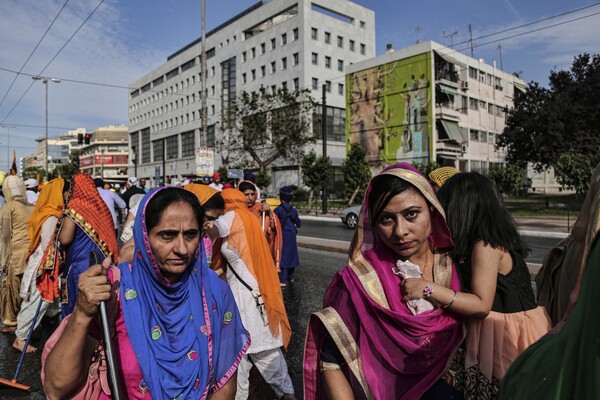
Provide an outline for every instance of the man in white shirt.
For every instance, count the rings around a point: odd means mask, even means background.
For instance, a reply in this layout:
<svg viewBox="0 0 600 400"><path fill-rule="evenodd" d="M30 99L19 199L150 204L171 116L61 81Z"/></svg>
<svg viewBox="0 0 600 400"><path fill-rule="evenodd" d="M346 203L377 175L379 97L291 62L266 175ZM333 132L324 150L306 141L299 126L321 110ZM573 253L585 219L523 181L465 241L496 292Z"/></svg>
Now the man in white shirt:
<svg viewBox="0 0 600 400"><path fill-rule="evenodd" d="M38 190L39 182L35 179L31 178L26 180L25 179L24 185L25 183L27 202L30 204L35 205L39 196Z"/></svg>
<svg viewBox="0 0 600 400"><path fill-rule="evenodd" d="M124 200L116 193L110 190L104 189L104 181L100 178L95 178L94 181L97 189L100 195L107 206L111 214L113 221L115 229L115 235L118 235L117 210L118 209L121 215L125 215L127 206Z"/></svg>
<svg viewBox="0 0 600 400"><path fill-rule="evenodd" d="M209 186L219 191L222 191L223 187L223 186L220 182L221 173L217 172L212 176L212 183L209 184Z"/></svg>

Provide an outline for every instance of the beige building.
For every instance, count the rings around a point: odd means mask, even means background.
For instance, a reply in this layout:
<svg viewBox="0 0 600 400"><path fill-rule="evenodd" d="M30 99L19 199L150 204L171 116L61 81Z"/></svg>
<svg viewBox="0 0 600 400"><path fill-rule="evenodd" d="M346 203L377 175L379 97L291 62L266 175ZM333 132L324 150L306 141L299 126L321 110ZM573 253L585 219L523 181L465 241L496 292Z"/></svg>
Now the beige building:
<svg viewBox="0 0 600 400"><path fill-rule="evenodd" d="M94 178L99 177L108 183L117 183L124 184L128 176L128 156L129 152L128 133L128 128L123 126L108 126L97 128L90 133L84 134L89 136L83 140L89 140L89 144L84 144L81 148L82 153L79 160L80 164L80 171L88 173Z"/></svg>

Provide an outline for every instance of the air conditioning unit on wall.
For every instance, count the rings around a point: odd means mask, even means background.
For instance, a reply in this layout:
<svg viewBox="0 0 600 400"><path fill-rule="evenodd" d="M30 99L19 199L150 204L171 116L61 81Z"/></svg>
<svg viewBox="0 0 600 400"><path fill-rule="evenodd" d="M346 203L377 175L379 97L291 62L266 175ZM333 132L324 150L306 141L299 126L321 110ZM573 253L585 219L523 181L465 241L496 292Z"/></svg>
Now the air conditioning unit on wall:
<svg viewBox="0 0 600 400"><path fill-rule="evenodd" d="M462 153L466 153L468 150L468 146L467 144L463 144L461 147Z"/></svg>
<svg viewBox="0 0 600 400"><path fill-rule="evenodd" d="M461 87L463 90L467 90L469 88L469 84L468 81L462 81L461 83Z"/></svg>

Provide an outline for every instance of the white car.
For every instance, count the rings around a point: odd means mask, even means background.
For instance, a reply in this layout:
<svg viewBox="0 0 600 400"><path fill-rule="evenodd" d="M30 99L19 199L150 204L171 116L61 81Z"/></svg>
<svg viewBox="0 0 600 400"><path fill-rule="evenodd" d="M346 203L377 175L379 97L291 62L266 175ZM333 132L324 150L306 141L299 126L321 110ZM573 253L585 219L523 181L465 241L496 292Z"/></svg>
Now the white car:
<svg viewBox="0 0 600 400"><path fill-rule="evenodd" d="M360 214L361 206L353 206L347 208L342 211L341 220L348 228L355 229L358 224L358 219Z"/></svg>

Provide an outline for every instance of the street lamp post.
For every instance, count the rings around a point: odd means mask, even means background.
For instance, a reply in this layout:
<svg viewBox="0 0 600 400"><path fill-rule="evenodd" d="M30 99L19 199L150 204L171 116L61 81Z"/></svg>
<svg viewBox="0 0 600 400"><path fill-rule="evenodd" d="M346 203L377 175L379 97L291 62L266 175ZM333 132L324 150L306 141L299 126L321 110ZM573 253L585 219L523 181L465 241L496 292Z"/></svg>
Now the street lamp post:
<svg viewBox="0 0 600 400"><path fill-rule="evenodd" d="M7 129L7 171L11 170L10 169L10 129L17 127L14 125L0 125L2 127Z"/></svg>
<svg viewBox="0 0 600 400"><path fill-rule="evenodd" d="M48 77L40 76L32 76L32 80L40 80L44 83L45 87L45 151L44 168L46 172L46 179L49 180L50 175L48 169L48 82L50 81L56 83L60 83L61 81L60 79Z"/></svg>

